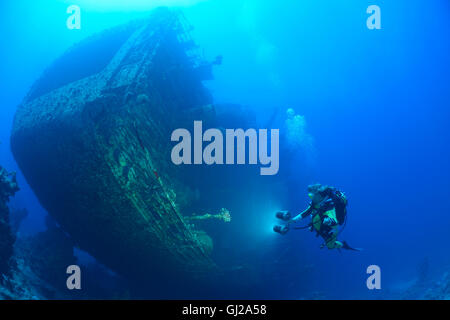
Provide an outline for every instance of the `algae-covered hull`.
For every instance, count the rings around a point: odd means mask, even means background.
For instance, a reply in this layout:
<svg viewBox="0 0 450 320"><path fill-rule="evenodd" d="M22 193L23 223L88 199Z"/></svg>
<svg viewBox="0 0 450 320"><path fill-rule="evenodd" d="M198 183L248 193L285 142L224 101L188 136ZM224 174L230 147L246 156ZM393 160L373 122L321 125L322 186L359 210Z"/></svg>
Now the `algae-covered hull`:
<svg viewBox="0 0 450 320"><path fill-rule="evenodd" d="M148 280L167 274L175 281L190 274L203 275L215 269L214 263L209 256L210 238L203 232L197 231L185 223L176 200L176 186L182 184L170 159L170 133L188 118L189 110L201 109L211 103L209 94L202 84L203 75L198 71L204 69L196 55L182 18L178 13L163 9L154 12L147 20L136 22L104 32L77 45L55 62L34 86L17 110L11 139L12 151L25 177L42 204L79 246L113 269L129 277Z"/></svg>

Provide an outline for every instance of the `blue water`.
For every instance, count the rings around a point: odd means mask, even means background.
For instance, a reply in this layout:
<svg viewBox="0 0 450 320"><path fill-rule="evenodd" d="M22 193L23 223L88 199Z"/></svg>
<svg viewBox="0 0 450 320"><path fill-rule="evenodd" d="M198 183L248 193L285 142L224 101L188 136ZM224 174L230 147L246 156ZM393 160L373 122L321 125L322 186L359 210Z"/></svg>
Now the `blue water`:
<svg viewBox="0 0 450 320"><path fill-rule="evenodd" d="M290 170L290 199L281 201L285 196L274 186L272 207L249 213L239 239L251 238L254 269L268 268L271 273L287 274L302 281L289 288L289 282L268 281L261 293L264 297L296 299L309 296L314 292L323 292L327 298L378 298L383 294L366 288L366 267L372 264L380 265L382 272L382 286L387 289L416 278L418 263L428 256L431 273L437 275L450 267L447 233L450 228L450 169L449 135L450 105L450 4L449 0L413 1L350 0L346 1L295 1L221 0L189 1L163 2L182 7L187 18L195 28L191 34L209 60L220 54L224 63L214 70L215 79L206 83L216 102L232 102L249 106L263 123L277 108L283 116L289 107L305 118L307 135L313 138L313 144L295 156L303 157ZM34 82L49 64L72 45L94 33L145 15L152 6L142 1L126 1L126 8L117 1L95 1L95 5L85 1L33 1L18 0L0 2L0 123L0 164L9 170L18 170L9 148L9 138L15 109ZM348 223L341 237L353 245L365 249L360 253L319 250L320 240L307 231L296 231L282 237L270 231L274 210L285 209L300 211L307 206L306 185L317 182L337 186L349 196ZM18 179L22 189L11 203L30 212L21 229L22 234L31 234L44 229L45 212L19 172ZM80 4L82 15L82 30L69 30L64 26L68 15L64 12L69 4ZM380 5L382 15L382 30L368 30L366 8L371 4ZM282 258L287 262L276 269L271 262ZM283 126L283 121L279 119L276 125ZM288 258L282 256L287 249Z"/></svg>

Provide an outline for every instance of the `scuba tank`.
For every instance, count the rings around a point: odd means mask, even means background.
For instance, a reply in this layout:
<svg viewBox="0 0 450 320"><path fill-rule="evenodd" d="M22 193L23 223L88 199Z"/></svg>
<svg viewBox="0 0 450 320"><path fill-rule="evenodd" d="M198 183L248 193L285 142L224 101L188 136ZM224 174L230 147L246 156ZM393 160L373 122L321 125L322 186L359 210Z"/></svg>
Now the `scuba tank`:
<svg viewBox="0 0 450 320"><path fill-rule="evenodd" d="M331 197L334 203L336 212L336 217L339 224L339 225L343 225L345 223L347 214L347 209L348 201L346 196L345 193L339 190L333 190Z"/></svg>

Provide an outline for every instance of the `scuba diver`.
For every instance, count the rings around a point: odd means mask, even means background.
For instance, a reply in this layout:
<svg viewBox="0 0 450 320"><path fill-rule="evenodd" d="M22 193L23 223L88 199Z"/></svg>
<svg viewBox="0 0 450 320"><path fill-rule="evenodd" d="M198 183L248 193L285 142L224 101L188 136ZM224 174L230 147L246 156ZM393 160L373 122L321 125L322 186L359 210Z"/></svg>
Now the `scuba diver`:
<svg viewBox="0 0 450 320"><path fill-rule="evenodd" d="M317 184L308 186L308 195L311 200L309 207L298 215L291 219L291 214L287 211L283 211L277 212L276 217L287 223L284 225L276 225L272 230L283 235L289 231L291 225L311 215L311 223L304 227L294 227L294 229L304 229L309 228L310 231L316 231L316 236L320 236L325 240L321 248L327 247L329 249L344 249L348 250L361 251L360 249L352 248L345 241L341 242L336 239L339 234L339 226L345 227L347 212L346 206L348 202L344 193L333 187Z"/></svg>

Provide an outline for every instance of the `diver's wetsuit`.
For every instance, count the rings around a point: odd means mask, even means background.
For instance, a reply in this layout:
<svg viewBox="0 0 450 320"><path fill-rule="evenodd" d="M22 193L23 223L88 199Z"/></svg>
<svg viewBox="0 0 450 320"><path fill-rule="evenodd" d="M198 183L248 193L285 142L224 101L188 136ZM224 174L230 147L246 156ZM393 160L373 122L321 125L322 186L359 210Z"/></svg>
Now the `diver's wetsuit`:
<svg viewBox="0 0 450 320"><path fill-rule="evenodd" d="M343 242L337 241L338 221L336 217L336 212L335 205L333 201L330 197L326 197L325 199L318 204L314 205L311 203L307 209L292 219L293 223L308 216L312 216L311 231L316 231L324 240L327 248L332 249L336 248L338 249L344 246Z"/></svg>

